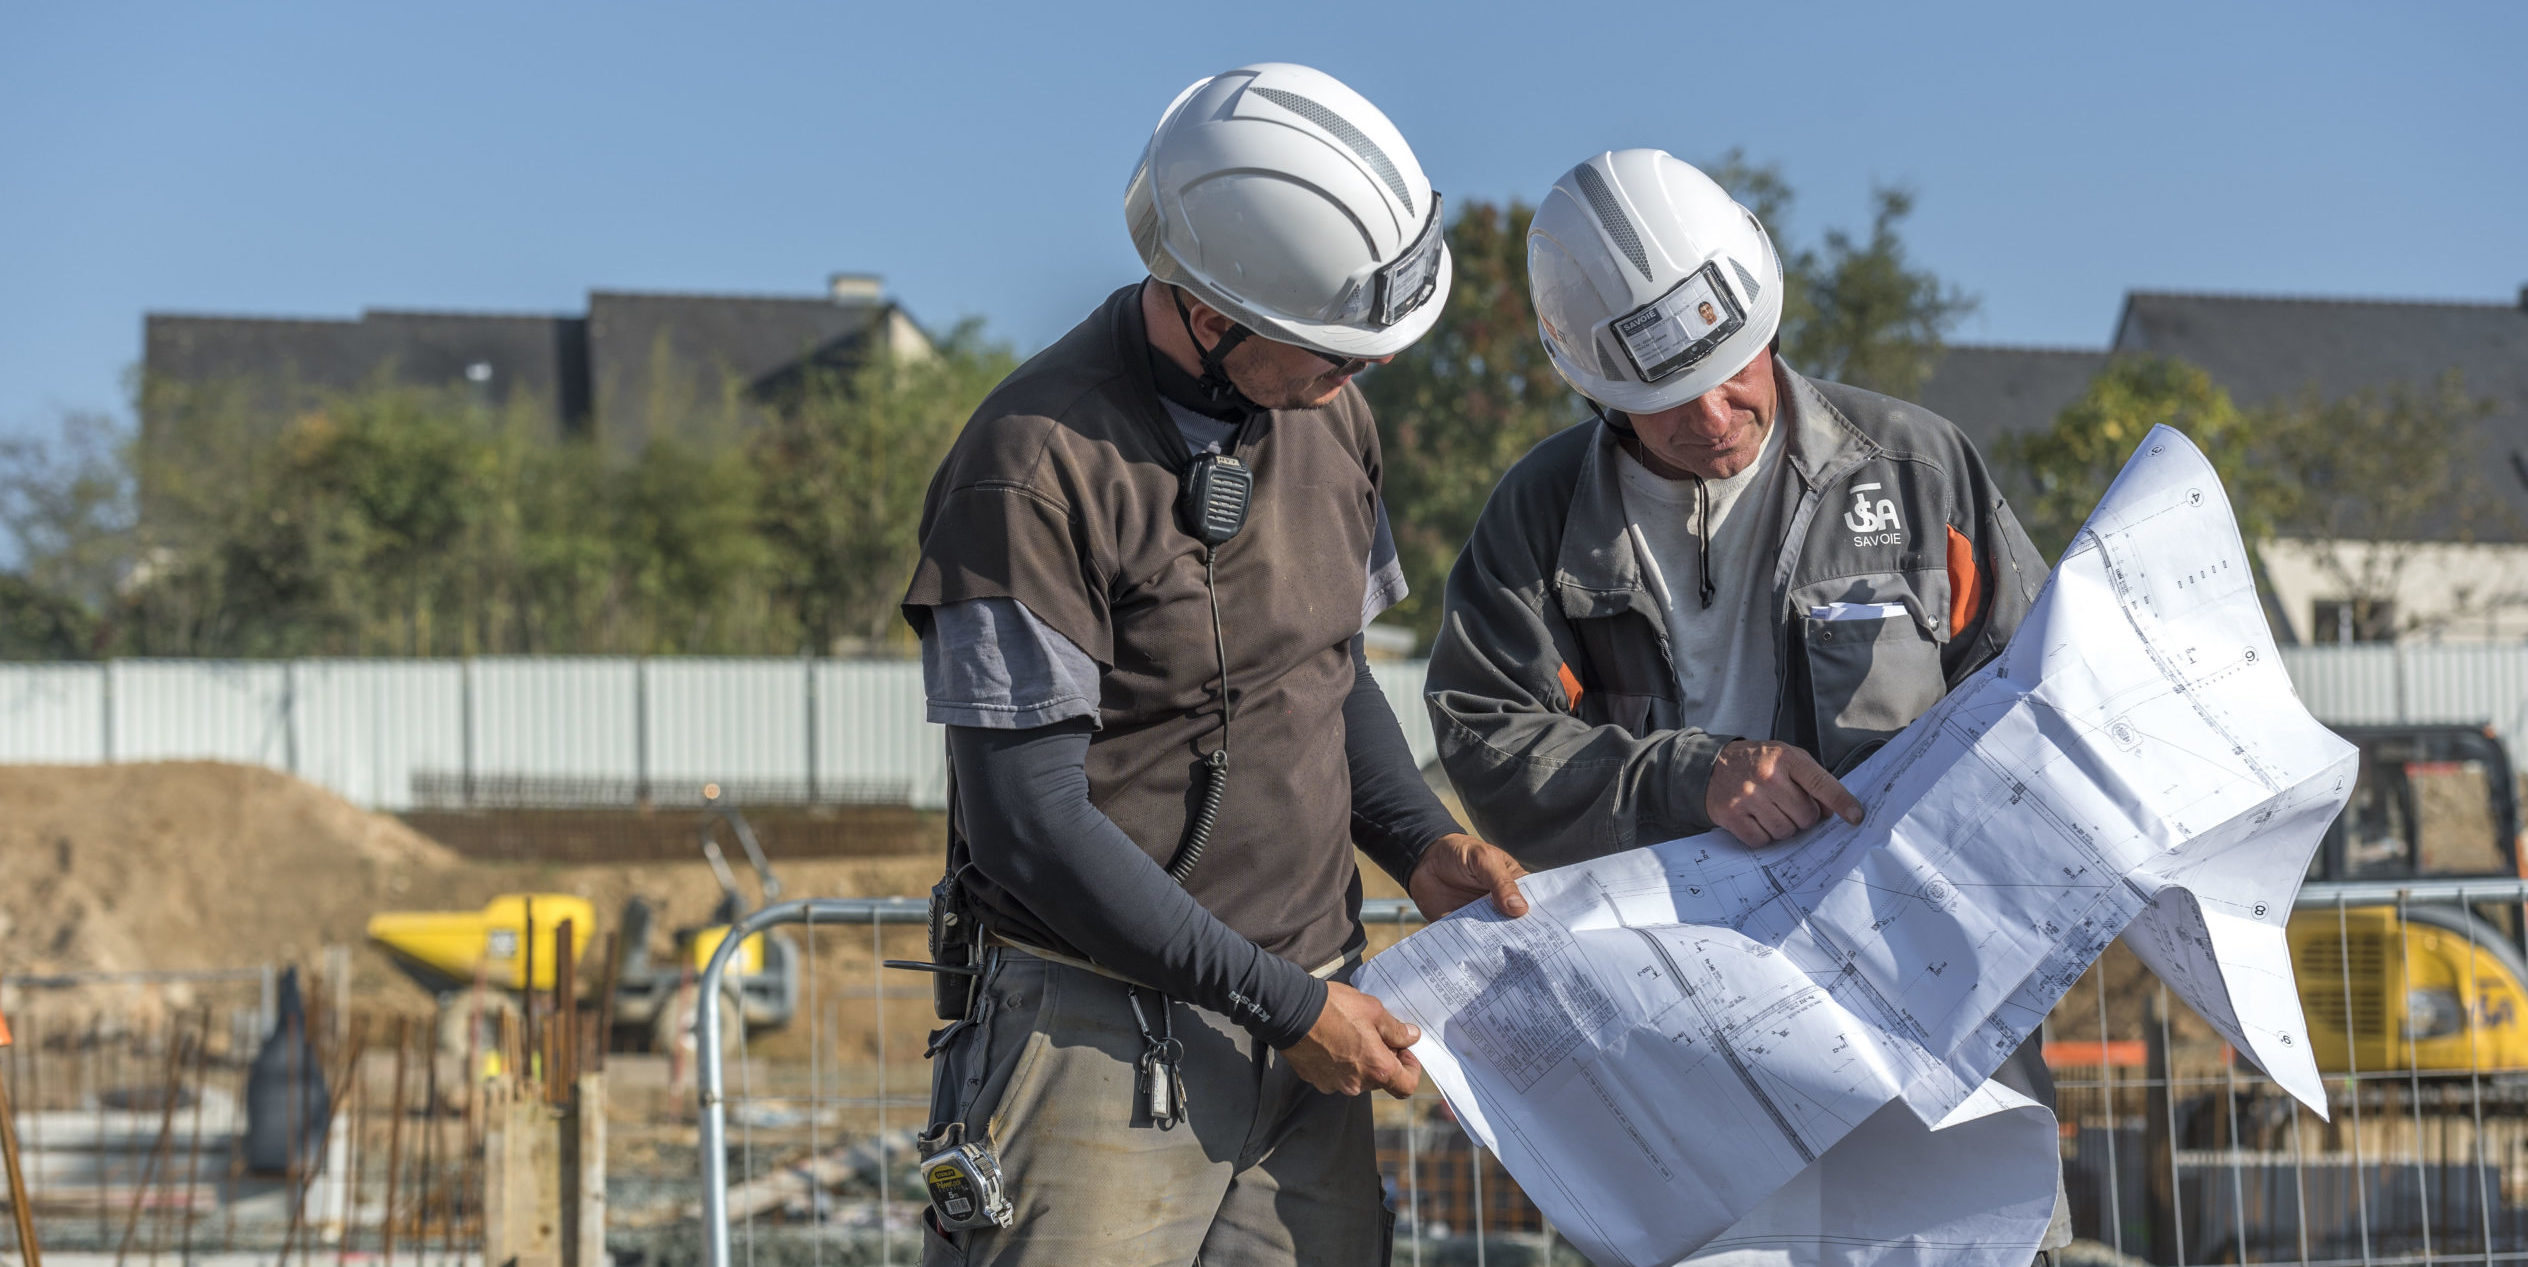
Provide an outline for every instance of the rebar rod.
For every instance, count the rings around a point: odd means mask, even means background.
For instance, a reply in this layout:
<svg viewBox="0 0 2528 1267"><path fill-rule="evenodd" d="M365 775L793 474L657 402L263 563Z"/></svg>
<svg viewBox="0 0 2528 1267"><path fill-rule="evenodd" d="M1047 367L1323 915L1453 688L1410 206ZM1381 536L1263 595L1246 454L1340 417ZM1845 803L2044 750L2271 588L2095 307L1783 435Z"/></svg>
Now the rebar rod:
<svg viewBox="0 0 2528 1267"><path fill-rule="evenodd" d="M0 1082L0 1160L4 1160L14 1223L20 1252L26 1267L41 1267L41 1253L31 1213L31 1195L22 1170L18 1139L15 1127L15 1111L4 1082ZM5 1022L0 1020L0 1036L7 1033Z"/></svg>
<svg viewBox="0 0 2528 1267"><path fill-rule="evenodd" d="M398 1016L396 1026L394 1080L390 1103L384 1200L380 1226L382 1263L387 1267L393 1265L402 1157L403 1127L407 1106L407 1067L411 1038L409 1017Z"/></svg>
<svg viewBox="0 0 2528 1267"><path fill-rule="evenodd" d="M127 1258L148 1193L171 1145L175 1107L179 1094L183 1053L181 1040L172 1034L169 1038L165 1072L160 1084L161 1122L149 1156L134 1187L125 1226L115 1252L115 1264L120 1267Z"/></svg>
<svg viewBox="0 0 2528 1267"><path fill-rule="evenodd" d="M211 1008L205 1003L198 1011L197 1036L194 1050L193 1109L185 1173L185 1207L182 1222L180 1257L183 1267L192 1267L194 1230L199 1199L201 1150L204 1112L208 1086L208 1051L211 1032Z"/></svg>

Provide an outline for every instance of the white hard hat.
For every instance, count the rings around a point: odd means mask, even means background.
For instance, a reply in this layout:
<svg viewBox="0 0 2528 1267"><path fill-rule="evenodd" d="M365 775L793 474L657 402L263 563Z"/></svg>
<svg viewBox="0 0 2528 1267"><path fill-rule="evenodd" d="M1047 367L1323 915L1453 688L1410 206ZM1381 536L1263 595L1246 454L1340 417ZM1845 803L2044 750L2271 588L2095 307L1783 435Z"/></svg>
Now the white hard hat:
<svg viewBox="0 0 2528 1267"><path fill-rule="evenodd" d="M1745 368L1773 338L1779 324L1784 291L1782 264L1761 224L1703 172L1659 149L1631 149L1598 154L1558 179L1537 210L1528 237L1529 284L1544 343L1554 367L1575 389L1607 409L1647 414L1676 407L1715 388Z"/></svg>
<svg viewBox="0 0 2528 1267"><path fill-rule="evenodd" d="M1160 120L1126 189L1125 208L1133 243L1152 277L1182 287L1207 305L1265 337L1345 358L1386 356L1402 351L1430 329L1442 306L1453 273L1441 230L1440 201L1401 135L1381 112L1337 79L1305 66L1261 62L1199 81L1181 93Z"/></svg>

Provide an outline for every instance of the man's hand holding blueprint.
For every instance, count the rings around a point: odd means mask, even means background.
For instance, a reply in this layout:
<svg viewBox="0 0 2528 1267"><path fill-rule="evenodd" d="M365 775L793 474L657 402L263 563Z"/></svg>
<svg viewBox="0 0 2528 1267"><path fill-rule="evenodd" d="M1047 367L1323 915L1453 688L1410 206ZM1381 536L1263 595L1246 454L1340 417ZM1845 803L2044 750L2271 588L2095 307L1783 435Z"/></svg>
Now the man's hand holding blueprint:
<svg viewBox="0 0 2528 1267"><path fill-rule="evenodd" d="M1867 811L1859 826L1832 818L1780 845L1752 851L1722 832L1669 842L1529 877L1530 915L1509 921L1479 902L1373 959L1358 982L1426 1035L1415 1051L1470 1131L1495 1152L1562 1232L1600 1264L1665 1264L1701 1251L1783 1263L2027 1263L2053 1209L2057 1140L2052 1115L1986 1079L2117 935L2203 1017L2300 1100L2325 1112L2281 933L2301 874L2352 784L2356 752L2301 709L2274 650L2234 520L2210 465L2178 432L2160 427L2145 440L2075 541L2008 649L1845 778Z"/></svg>

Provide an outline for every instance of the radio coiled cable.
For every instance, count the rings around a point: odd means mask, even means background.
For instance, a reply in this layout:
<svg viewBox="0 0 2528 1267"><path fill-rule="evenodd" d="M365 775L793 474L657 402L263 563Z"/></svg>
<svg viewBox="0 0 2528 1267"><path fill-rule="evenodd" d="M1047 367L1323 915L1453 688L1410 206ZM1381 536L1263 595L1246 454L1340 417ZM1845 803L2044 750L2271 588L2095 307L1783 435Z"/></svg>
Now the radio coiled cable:
<svg viewBox="0 0 2528 1267"><path fill-rule="evenodd" d="M1225 645L1214 573L1215 546L1205 550L1205 577L1218 666L1221 709L1220 746L1203 760L1202 774L1205 784L1203 795L1179 850L1166 867L1167 875L1182 885L1198 866L1215 827L1223 801L1229 762L1229 734L1231 707Z"/></svg>

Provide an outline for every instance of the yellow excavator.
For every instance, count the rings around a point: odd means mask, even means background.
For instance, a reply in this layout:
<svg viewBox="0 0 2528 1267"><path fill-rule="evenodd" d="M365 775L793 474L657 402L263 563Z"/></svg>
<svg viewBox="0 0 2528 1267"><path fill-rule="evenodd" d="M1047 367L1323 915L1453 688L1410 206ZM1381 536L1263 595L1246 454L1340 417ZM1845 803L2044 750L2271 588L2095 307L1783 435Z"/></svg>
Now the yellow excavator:
<svg viewBox="0 0 2528 1267"><path fill-rule="evenodd" d="M600 932L594 907L585 897L556 893L508 893L494 897L477 911L385 911L370 917L366 934L411 978L441 999L440 1048L452 1054L496 1050L498 1013L513 1010L526 990L552 990L558 975L552 948L559 926L569 921L574 959L584 957ZM640 897L627 900L619 917L612 1014L615 1028L646 1035L653 1051L689 1043L696 1008L691 984L737 922L757 907L746 900L719 840L724 827L741 848L757 877L762 905L779 900L782 887L744 814L706 788L706 808L697 825L697 843L723 893L708 923L675 931L675 956L659 962L650 954L655 912ZM789 937L758 932L742 944L725 971L718 1006L724 1041L734 1044L747 1032L786 1025L797 1007L799 955ZM577 971L575 979L594 990L608 975L592 964Z"/></svg>
<svg viewBox="0 0 2528 1267"><path fill-rule="evenodd" d="M2405 903L2303 908L2288 923L2287 934L2316 1061L2329 1074L2412 1071L2424 1076L2528 1070L2528 935L2518 903L2407 899ZM2354 793L2312 861L2307 879L2385 884L2474 879L2503 883L2522 876L2517 790L2508 754L2488 726L2336 726L2361 752Z"/></svg>

